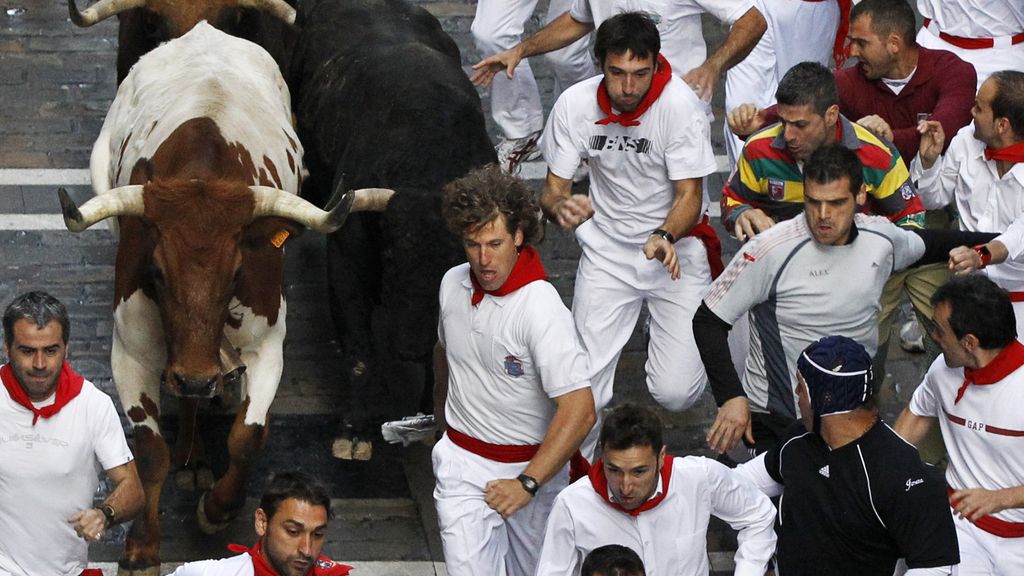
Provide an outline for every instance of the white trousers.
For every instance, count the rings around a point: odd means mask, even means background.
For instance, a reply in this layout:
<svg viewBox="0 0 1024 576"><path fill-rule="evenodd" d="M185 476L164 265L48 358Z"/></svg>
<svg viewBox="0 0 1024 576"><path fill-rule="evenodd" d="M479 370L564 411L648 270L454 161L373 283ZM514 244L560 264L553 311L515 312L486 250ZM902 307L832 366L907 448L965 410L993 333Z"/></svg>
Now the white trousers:
<svg viewBox="0 0 1024 576"><path fill-rule="evenodd" d="M433 469L436 481L434 497L448 576L533 576L536 570L548 517L556 496L568 483L568 467L542 486L531 502L505 520L484 502L484 487L490 480L515 478L525 470L526 463L500 463L478 456L455 445L445 435L435 446L432 452Z"/></svg>
<svg viewBox="0 0 1024 576"><path fill-rule="evenodd" d="M658 260L648 260L639 246L623 244L605 236L590 220L578 227L575 235L583 250L578 266L573 303L574 321L588 358L592 389L599 420L581 448L582 454L592 462L596 452L596 439L601 423L600 412L613 398L614 373L622 350L632 335L643 304L647 304L651 319L647 360L645 365L648 390L659 404L669 410L682 411L694 404L703 392L707 379L692 332L692 320L705 289L710 283L710 271L703 245L696 238L684 238L675 244L683 277L674 282Z"/></svg>
<svg viewBox="0 0 1024 576"><path fill-rule="evenodd" d="M1009 46L978 49L964 49L947 42L929 29L923 27L918 31L917 42L926 48L950 51L965 61L973 65L977 74L977 86L979 90L981 85L993 72L1004 70L1015 70L1024 72L1024 43Z"/></svg>
<svg viewBox="0 0 1024 576"><path fill-rule="evenodd" d="M755 0L755 5L765 17L768 27L761 39L746 58L727 72L725 86L726 112L745 103L753 103L761 109L774 103L777 86L783 75L795 64L806 61L816 61L826 66L830 63L839 15L837 0L814 2L802 0ZM730 131L726 122L724 128L726 147L731 169L735 167L743 142Z"/></svg>
<svg viewBox="0 0 1024 576"><path fill-rule="evenodd" d="M510 81L503 71L495 76L490 88L491 112L496 124L507 139L520 138L543 129L543 115L538 87L528 60L522 60ZM534 11L538 0L479 0L471 30L477 48L483 57L494 55L512 47L521 40L525 24ZM564 48L545 55L554 72L556 80L555 97L564 89L597 73L590 50L592 33L584 37ZM573 0L551 0L545 21L549 22L569 10Z"/></svg>
<svg viewBox="0 0 1024 576"><path fill-rule="evenodd" d="M953 576L1018 576L1024 574L1024 538L1003 538L983 531L967 520L961 519L953 513L960 554L960 564L953 567Z"/></svg>

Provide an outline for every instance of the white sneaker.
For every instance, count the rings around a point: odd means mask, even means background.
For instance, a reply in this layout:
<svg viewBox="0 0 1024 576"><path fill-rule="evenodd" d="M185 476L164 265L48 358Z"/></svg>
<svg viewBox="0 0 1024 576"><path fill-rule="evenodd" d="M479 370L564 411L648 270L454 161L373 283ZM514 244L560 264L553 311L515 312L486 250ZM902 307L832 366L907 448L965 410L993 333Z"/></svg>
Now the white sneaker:
<svg viewBox="0 0 1024 576"><path fill-rule="evenodd" d="M510 139L502 138L496 147L496 151L500 168L507 173L513 175L518 173L523 162L534 160L540 157L540 151L537 144L542 132L537 131L521 138Z"/></svg>
<svg viewBox="0 0 1024 576"><path fill-rule="evenodd" d="M899 331L899 342L900 346L904 351L914 353L923 353L925 350L923 336L921 333L918 321L915 318L903 324Z"/></svg>

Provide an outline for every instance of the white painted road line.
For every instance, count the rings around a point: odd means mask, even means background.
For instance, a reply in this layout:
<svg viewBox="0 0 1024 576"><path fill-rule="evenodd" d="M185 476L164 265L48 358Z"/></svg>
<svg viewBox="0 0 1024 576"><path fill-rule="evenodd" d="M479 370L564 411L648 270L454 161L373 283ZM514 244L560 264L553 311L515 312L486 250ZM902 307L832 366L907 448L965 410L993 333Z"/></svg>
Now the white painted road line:
<svg viewBox="0 0 1024 576"><path fill-rule="evenodd" d="M6 169L0 168L0 185L17 186L42 186L46 185L65 186L87 186L91 184L91 178L89 169Z"/></svg>
<svg viewBox="0 0 1024 576"><path fill-rule="evenodd" d="M18 169L0 168L0 186L89 186L91 181L89 169ZM62 216L58 214L0 214L0 231L15 230L33 231L42 230L66 230ZM542 161L533 161L522 164L520 177L527 180L543 180L546 176L546 164ZM717 202L711 202L708 213L711 218L721 218L720 208ZM719 172L724 173L727 162L726 156L720 155L715 157L719 167ZM100 222L87 230L94 231L110 229L107 222Z"/></svg>
<svg viewBox="0 0 1024 576"><path fill-rule="evenodd" d="M58 214L0 214L0 230L9 231L9 230L24 231L53 230L67 231L62 215ZM90 231L108 230L109 228L107 221L102 221L89 228Z"/></svg>

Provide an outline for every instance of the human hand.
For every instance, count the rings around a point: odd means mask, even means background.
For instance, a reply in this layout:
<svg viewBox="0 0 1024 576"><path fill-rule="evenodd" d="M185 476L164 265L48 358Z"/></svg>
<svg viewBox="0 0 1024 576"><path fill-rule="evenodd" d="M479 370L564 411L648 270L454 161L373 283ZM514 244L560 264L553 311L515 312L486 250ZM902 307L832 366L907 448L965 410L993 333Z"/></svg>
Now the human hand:
<svg viewBox="0 0 1024 576"><path fill-rule="evenodd" d="M572 229L591 217L594 212L589 196L582 194L573 194L558 201L551 210L555 214L557 223L562 227L568 229Z"/></svg>
<svg viewBox="0 0 1024 576"><path fill-rule="evenodd" d="M470 78L471 82L476 86L489 87L495 75L502 70L506 70L506 74L509 79L513 78L515 69L522 58L516 47L510 49L482 60L471 67L475 71Z"/></svg>
<svg viewBox="0 0 1024 576"><path fill-rule="evenodd" d="M682 78L702 100L710 102L713 95L714 86L720 74L718 67L706 60L704 63L686 73Z"/></svg>
<svg viewBox="0 0 1024 576"><path fill-rule="evenodd" d="M506 519L520 509L526 506L531 501L532 497L525 489L520 481L516 479L496 479L488 482L485 486L485 502L489 507L497 512Z"/></svg>
<svg viewBox="0 0 1024 576"><path fill-rule="evenodd" d="M763 111L758 109L757 106L751 103L745 103L732 109L727 115L727 122L730 130L739 137L744 137L748 136L765 125L766 121Z"/></svg>
<svg viewBox="0 0 1024 576"><path fill-rule="evenodd" d="M739 442L744 436L752 445L754 440L752 433L748 398L742 396L737 396L723 403L719 410L715 421L707 435L707 440L711 448L720 453L732 450Z"/></svg>
<svg viewBox="0 0 1024 576"><path fill-rule="evenodd" d="M984 267L981 255L971 247L963 246L959 246L950 250L949 255L948 268L955 274L960 275L965 274L979 270Z"/></svg>
<svg viewBox="0 0 1024 576"><path fill-rule="evenodd" d="M950 496L949 500L956 513L961 517L973 522L983 516L993 514L1012 507L1013 503L1008 490L987 490L979 488L955 490Z"/></svg>
<svg viewBox="0 0 1024 576"><path fill-rule="evenodd" d="M942 151L945 140L944 130L940 122L928 120L919 121L917 128L921 136L919 146L919 154L923 168L930 169Z"/></svg>
<svg viewBox="0 0 1024 576"><path fill-rule="evenodd" d="M658 259L669 273L673 281L677 280L681 277L680 268L678 257L673 245L665 238L657 234L652 234L645 243L643 247L643 251L648 260Z"/></svg>
<svg viewBox="0 0 1024 576"><path fill-rule="evenodd" d="M774 226L775 222L763 210L756 208L751 208L741 212L737 218L734 230L734 235L739 241L743 242L764 231Z"/></svg>
<svg viewBox="0 0 1024 576"><path fill-rule="evenodd" d="M73 525L76 533L82 538L88 542L96 542L100 541L106 529L106 518L101 510L94 508L89 508L77 512L66 521Z"/></svg>
<svg viewBox="0 0 1024 576"><path fill-rule="evenodd" d="M874 132L874 133L891 142L893 139L893 133L891 128L887 122L878 115L870 115L862 118L857 121L858 124Z"/></svg>

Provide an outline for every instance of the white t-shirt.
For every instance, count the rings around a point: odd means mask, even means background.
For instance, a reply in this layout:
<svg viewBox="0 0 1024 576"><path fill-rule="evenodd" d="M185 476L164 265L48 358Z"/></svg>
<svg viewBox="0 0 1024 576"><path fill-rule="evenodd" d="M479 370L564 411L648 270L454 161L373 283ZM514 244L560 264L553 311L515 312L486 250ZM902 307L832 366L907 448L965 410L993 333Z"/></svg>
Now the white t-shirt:
<svg viewBox="0 0 1024 576"><path fill-rule="evenodd" d="M1015 164L1002 178L998 174L995 161L987 161L984 156L985 145L974 137L974 123L960 129L953 138L945 154L939 157L930 169L924 171L918 154L910 164L911 178L917 183L918 193L927 209L939 208L955 202L961 230L982 232L1005 232L998 238L1010 252L1009 260L997 266L986 267L983 272L1003 289L1016 292L1024 291L1024 230L1024 163Z"/></svg>
<svg viewBox="0 0 1024 576"><path fill-rule="evenodd" d="M5 387L0 386L0 574L32 576L48 575L77 576L87 565L87 542L78 536L67 520L78 511L92 507L100 472L125 464L133 459L111 398L85 380L80 394L51 418L40 418L32 425L33 414L12 400Z"/></svg>
<svg viewBox="0 0 1024 576"><path fill-rule="evenodd" d="M614 123L599 125L594 122L607 117L597 103L597 90L604 76L598 76L576 84L565 91L556 102L549 117L540 146L550 171L561 178L571 179L582 159L588 159L590 172L590 197L595 211L594 224L604 235L624 244L643 245L653 231L662 225L675 199L672 181L703 177L716 171L717 167L710 141L710 128L697 97L678 77L671 78L658 99L638 120L641 125L627 127ZM708 196L704 190L701 213L707 210Z"/></svg>
<svg viewBox="0 0 1024 576"><path fill-rule="evenodd" d="M579 480L560 493L550 514L536 576L577 576L586 555L594 549L607 544L625 545L635 551L643 561L648 574L671 576L708 575L707 532L710 516L717 516L739 532L735 574L742 576L762 575L775 548L776 538L773 528L775 510L769 499L744 478L718 462L701 457L670 458L673 468L665 499L652 508L633 516L610 506L595 490L589 477Z"/></svg>
<svg viewBox="0 0 1024 576"><path fill-rule="evenodd" d="M175 570L171 576L253 576L255 572L251 557L247 552L229 558L206 560L186 563ZM322 556L317 561L320 570L332 569L338 572L343 572L345 567L338 568L339 564ZM309 574L313 574L312 570Z"/></svg>
<svg viewBox="0 0 1024 576"><path fill-rule="evenodd" d="M1024 32L1024 3L1019 0L917 0L918 9L922 16L933 20L940 31L951 35L969 38L988 38L1014 35Z"/></svg>
<svg viewBox="0 0 1024 576"><path fill-rule="evenodd" d="M955 402L958 391L964 381L964 368L948 368L943 357L941 354L933 363L911 399L908 409L917 416L937 418L949 459L945 479L952 489L980 488L993 490L1024 486L1024 410L1024 367L1019 368L1000 381L993 384L968 386L959 402ZM1000 520L1019 523L1024 521L1024 508L1011 508L992 515Z"/></svg>
<svg viewBox="0 0 1024 576"><path fill-rule="evenodd" d="M449 373L449 382L445 413L447 423L459 431L484 442L503 445L536 445L543 441L556 408L553 398L590 386L585 356L579 343L571 315L553 286L547 281L534 281L503 297L488 295L476 306L471 305L472 288L469 263L450 268L442 280L440 290L439 341L446 351Z"/></svg>
<svg viewBox="0 0 1024 576"><path fill-rule="evenodd" d="M575 0L569 12L572 18L580 22L593 23L596 30L605 20L622 12L633 11L646 12L655 20L661 39L661 52L672 66L674 75L681 76L702 64L707 58L707 49L702 32L701 14L706 12L730 26L753 6L753 0Z"/></svg>

